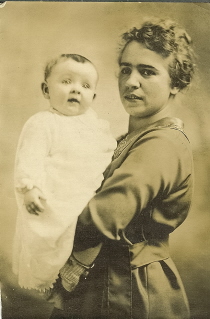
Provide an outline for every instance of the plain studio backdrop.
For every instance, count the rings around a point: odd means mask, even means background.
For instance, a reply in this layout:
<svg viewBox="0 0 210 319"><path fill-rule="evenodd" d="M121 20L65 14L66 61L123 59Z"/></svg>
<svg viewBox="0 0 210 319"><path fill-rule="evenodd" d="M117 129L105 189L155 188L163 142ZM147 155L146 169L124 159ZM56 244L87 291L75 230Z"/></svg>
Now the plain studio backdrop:
<svg viewBox="0 0 210 319"><path fill-rule="evenodd" d="M0 103L1 127L1 180L0 184L1 196L0 235L1 265L1 276L3 303L3 318L47 318L51 309L46 303L40 300L31 292L23 291L17 287L16 280L11 271L12 245L17 211L13 186L13 177L15 153L18 139L22 126L29 117L38 111L48 109L48 101L43 98L40 87L43 77L44 66L47 61L61 53L77 53L85 56L96 65L100 76L94 108L98 112L99 116L110 121L112 131L115 137L127 131L128 118L121 104L118 91L117 78L117 59L121 34L134 26L139 26L144 18L152 16L163 18L169 17L184 26L193 39L198 61L197 73L192 86L186 94L181 94L176 107L178 116L185 122L185 129L190 139L193 150L195 165L195 187L193 204L187 220L171 236L171 253L183 280L189 300L193 319L210 318L210 163L210 43L209 39L210 21L210 4L182 3L141 3L111 2L107 3L61 2L14 2L10 1L0 6L1 72L1 99Z"/></svg>

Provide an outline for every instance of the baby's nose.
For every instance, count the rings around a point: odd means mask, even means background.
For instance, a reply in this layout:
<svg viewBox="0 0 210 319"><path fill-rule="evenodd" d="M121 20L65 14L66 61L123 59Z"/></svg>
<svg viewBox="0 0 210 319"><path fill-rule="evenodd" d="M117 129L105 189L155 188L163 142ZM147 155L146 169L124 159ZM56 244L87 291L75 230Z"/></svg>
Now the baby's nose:
<svg viewBox="0 0 210 319"><path fill-rule="evenodd" d="M71 93L75 93L80 94L80 86L76 84L73 84L71 87L70 91Z"/></svg>
<svg viewBox="0 0 210 319"><path fill-rule="evenodd" d="M71 92L72 93L80 94L80 90L76 89L72 89Z"/></svg>

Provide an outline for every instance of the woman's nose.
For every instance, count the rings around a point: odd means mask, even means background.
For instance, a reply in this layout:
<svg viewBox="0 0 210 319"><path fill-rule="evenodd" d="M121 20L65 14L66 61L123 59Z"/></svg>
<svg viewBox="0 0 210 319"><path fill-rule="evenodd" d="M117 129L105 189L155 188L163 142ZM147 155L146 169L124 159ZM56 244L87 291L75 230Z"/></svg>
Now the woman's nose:
<svg viewBox="0 0 210 319"><path fill-rule="evenodd" d="M129 77L126 82L126 86L132 88L139 88L141 85L141 77L137 70L133 70L135 71L132 71Z"/></svg>

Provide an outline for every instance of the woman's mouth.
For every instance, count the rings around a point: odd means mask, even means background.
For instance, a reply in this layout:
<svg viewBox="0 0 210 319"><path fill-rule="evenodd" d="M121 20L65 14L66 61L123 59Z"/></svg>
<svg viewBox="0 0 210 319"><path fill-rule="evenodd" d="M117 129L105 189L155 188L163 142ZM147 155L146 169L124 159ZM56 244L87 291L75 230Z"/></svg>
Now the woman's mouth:
<svg viewBox="0 0 210 319"><path fill-rule="evenodd" d="M130 101L131 100L143 100L143 98L134 94L129 94L124 96L125 99Z"/></svg>

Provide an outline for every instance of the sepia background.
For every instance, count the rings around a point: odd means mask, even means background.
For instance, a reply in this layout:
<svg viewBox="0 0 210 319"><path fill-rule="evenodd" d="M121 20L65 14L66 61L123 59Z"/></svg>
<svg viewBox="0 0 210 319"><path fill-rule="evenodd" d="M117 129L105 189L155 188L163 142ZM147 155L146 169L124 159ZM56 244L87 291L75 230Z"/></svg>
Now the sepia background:
<svg viewBox="0 0 210 319"><path fill-rule="evenodd" d="M112 131L115 137L126 132L128 118L124 111L119 98L117 82L117 57L120 39L120 35L132 27L140 25L143 19L152 16L163 18L169 17L175 20L185 27L194 40L194 47L198 58L197 72L193 85L186 94L181 94L175 107L177 116L185 121L185 129L191 141L195 165L195 187L193 204L188 219L171 236L171 254L183 280L189 300L193 319L205 319L210 318L210 83L210 4L182 3L141 3L111 2L107 3L91 2L87 3L81 2L18 2L8 1L5 6L0 5L0 30L1 52L0 74L1 78L0 123L1 160L0 203L0 264L3 307L3 319L10 318L37 318L41 319L48 318L52 307L41 300L32 292L18 288L15 277L11 272L12 242L15 228L16 206L13 188L13 172L15 153L18 139L22 126L31 115L48 107L48 101L44 99L41 93L40 85L43 79L43 70L46 62L51 58L61 53L78 53L93 61L99 72L100 78L94 107L100 116L110 121Z"/></svg>

